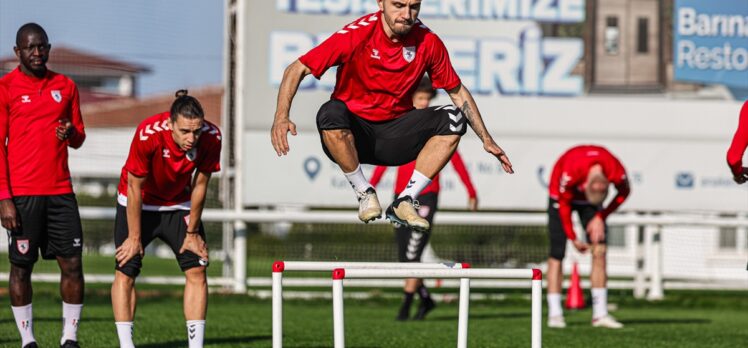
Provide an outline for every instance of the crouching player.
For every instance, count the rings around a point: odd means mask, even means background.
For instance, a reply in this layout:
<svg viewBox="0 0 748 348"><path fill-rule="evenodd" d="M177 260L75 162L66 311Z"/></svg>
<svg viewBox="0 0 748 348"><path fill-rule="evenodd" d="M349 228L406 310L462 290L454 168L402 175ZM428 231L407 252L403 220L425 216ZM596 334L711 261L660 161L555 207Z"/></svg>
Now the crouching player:
<svg viewBox="0 0 748 348"><path fill-rule="evenodd" d="M208 264L208 252L201 220L208 184L211 174L220 170L221 135L217 127L204 119L203 109L197 99L187 95L187 90L179 90L169 111L146 118L137 128L119 183L114 235L116 248L116 270L111 292L114 316L121 347L134 347L132 337L136 298L134 283L141 269L144 249L155 238L159 238L171 247L186 278L183 305L188 334L189 347L202 347L203 342L207 304L207 291L206 268Z"/></svg>

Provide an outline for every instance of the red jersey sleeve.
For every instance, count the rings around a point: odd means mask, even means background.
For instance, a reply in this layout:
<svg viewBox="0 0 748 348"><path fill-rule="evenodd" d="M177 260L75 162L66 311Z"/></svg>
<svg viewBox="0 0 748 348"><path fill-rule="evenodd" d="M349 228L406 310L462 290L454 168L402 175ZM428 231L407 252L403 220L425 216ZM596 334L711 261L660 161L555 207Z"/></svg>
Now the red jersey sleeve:
<svg viewBox="0 0 748 348"><path fill-rule="evenodd" d="M139 134L141 127L137 127L136 133L132 142L129 154L125 164L125 169L134 175L140 177L146 177L150 171L151 167L150 164L156 149L156 136L152 136L142 140Z"/></svg>
<svg viewBox="0 0 748 348"><path fill-rule="evenodd" d="M451 159L451 163L453 167L457 173L465 187L467 191L469 198L477 198L477 193L472 182L469 174L467 170L459 152L455 151Z"/></svg>
<svg viewBox="0 0 748 348"><path fill-rule="evenodd" d="M210 125L210 131L206 134L208 143L206 149L207 152L205 157L197 167L197 170L204 173L211 173L220 171L221 147L221 134L219 129L214 125Z"/></svg>
<svg viewBox="0 0 748 348"><path fill-rule="evenodd" d="M615 197L611 201L608 206L603 209L599 214L604 219L608 217L612 213L624 202L630 193L630 186L626 172L622 164L616 157L611 155L615 165L614 176L611 180L616 189L617 193Z"/></svg>
<svg viewBox="0 0 748 348"><path fill-rule="evenodd" d="M378 23L379 13L375 13L366 15L352 22L333 34L320 44L299 58L299 61L309 68L315 78L319 79L330 67L339 65L349 60L357 45L362 42L364 38L369 36L376 25L382 25Z"/></svg>
<svg viewBox="0 0 748 348"><path fill-rule="evenodd" d="M71 116L71 121L75 131L68 140L68 145L73 148L77 149L82 145L86 137L83 121L80 109L80 99L78 89L76 85L71 82L72 89Z"/></svg>
<svg viewBox="0 0 748 348"><path fill-rule="evenodd" d="M7 154L6 139L8 134L9 114L9 98L4 84L0 81L0 200L5 200L12 197L9 182Z"/></svg>
<svg viewBox="0 0 748 348"><path fill-rule="evenodd" d="M375 187L378 185L387 169L387 167L385 166L376 166L374 170L370 179L370 184Z"/></svg>
<svg viewBox="0 0 748 348"><path fill-rule="evenodd" d="M428 74L432 81L432 87L435 89L441 89L450 90L459 86L461 82L451 63L448 52L444 44L436 34L431 33L429 36L431 45L431 55L428 67L427 68Z"/></svg>
<svg viewBox="0 0 748 348"><path fill-rule="evenodd" d="M738 176L742 174L743 165L742 160L746 147L748 147L748 100L743 105L740 113L738 127L735 133L730 146L727 152L727 162L732 172L733 176Z"/></svg>

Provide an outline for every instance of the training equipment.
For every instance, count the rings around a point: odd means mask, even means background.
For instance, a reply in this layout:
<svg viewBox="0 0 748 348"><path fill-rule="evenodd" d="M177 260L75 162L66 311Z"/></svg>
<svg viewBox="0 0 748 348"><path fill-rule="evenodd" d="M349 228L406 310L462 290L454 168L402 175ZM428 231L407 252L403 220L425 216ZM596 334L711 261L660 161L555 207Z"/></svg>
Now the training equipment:
<svg viewBox="0 0 748 348"><path fill-rule="evenodd" d="M578 272L578 267L576 261L573 265L571 276L570 285L567 291L567 294L565 306L568 309L583 309L585 306L585 302L583 293L582 289L580 285L580 280Z"/></svg>
<svg viewBox="0 0 748 348"><path fill-rule="evenodd" d="M334 348L341 348L345 347L344 328L343 291L343 279L348 278L460 278L459 314L457 348L467 348L468 313L470 290L470 278L530 278L532 291L531 300L531 348L541 348L542 285L542 272L537 269L414 269L410 268L392 269L349 269L339 268L332 271L333 285L333 313L334 335Z"/></svg>
<svg viewBox="0 0 748 348"><path fill-rule="evenodd" d="M379 262L315 262L293 261L275 261L272 267L272 302L273 348L282 348L282 284L284 271L332 271L338 268L355 269L369 269L388 270L403 269L407 268L412 269L435 269L446 270L467 268L471 267L466 263L401 263Z"/></svg>

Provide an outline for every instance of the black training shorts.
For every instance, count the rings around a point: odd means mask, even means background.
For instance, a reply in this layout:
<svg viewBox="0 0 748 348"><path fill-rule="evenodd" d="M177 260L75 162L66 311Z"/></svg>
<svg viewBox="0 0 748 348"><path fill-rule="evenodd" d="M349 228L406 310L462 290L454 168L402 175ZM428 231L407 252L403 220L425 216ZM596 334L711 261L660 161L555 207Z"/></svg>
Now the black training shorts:
<svg viewBox="0 0 748 348"><path fill-rule="evenodd" d="M431 137L437 135L464 135L468 126L466 118L459 109L452 105L435 106L424 109L414 109L395 119L381 122L375 122L364 119L352 113L342 101L332 99L321 106L317 115L317 126L321 136L323 130L350 129L353 135L360 163L390 166L399 166L415 160L422 148ZM325 154L334 161L323 140L322 144Z"/></svg>
<svg viewBox="0 0 748 348"><path fill-rule="evenodd" d="M559 204L557 200L549 198L548 213L548 229L550 241L550 247L549 256L560 261L564 258L567 242L567 237L565 233L560 219L559 210ZM587 240L590 240L590 236L586 231L586 227L589 223L601 209L599 206L595 206L588 203L572 203L572 212L576 211L585 229ZM607 235L608 227L605 223L605 235L600 244L605 244L607 239Z"/></svg>
<svg viewBox="0 0 748 348"><path fill-rule="evenodd" d="M12 197L20 220L20 228L14 231L8 231L9 239L9 258L11 263L21 266L33 265L38 259L39 249L44 259L53 259L57 257L67 258L81 255L83 242L81 223L76 196L71 192L70 194L46 196L24 196Z"/></svg>
<svg viewBox="0 0 748 348"><path fill-rule="evenodd" d="M177 260L182 271L195 267L206 266L200 259L198 255L189 251L179 254L181 248L185 239L189 214L188 210L164 211L151 211L143 210L141 214L141 243L144 250L156 237L160 239L170 247L176 256ZM115 222L114 238L116 247L122 245L129 235L127 220L126 207L117 203ZM115 260L116 269L133 278L138 276L142 267L142 259L141 255L136 255L121 268ZM205 241L205 234L201 221L198 232Z"/></svg>
<svg viewBox="0 0 748 348"><path fill-rule="evenodd" d="M430 226L429 230L424 232L418 232L406 226L402 225L394 229L398 246L398 258L399 262L420 262L423 251L425 247L428 243L433 225L433 218L437 208L438 200L438 195L435 191L418 196L418 202L420 206L417 210L419 215L428 221Z"/></svg>

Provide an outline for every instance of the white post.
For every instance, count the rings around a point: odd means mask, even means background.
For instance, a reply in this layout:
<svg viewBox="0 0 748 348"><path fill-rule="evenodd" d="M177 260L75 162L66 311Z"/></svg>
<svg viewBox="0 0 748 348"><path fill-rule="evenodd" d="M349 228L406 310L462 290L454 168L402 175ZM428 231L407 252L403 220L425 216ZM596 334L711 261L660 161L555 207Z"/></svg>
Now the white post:
<svg viewBox="0 0 748 348"><path fill-rule="evenodd" d="M647 299L651 301L656 300L662 300L664 297L663 286L662 263L662 242L661 244L662 229L660 225L654 227L651 235L652 239L650 258L651 262L651 266L650 289L647 295Z"/></svg>
<svg viewBox="0 0 748 348"><path fill-rule="evenodd" d="M344 327L344 312L343 289L343 280L345 276L345 269L336 269L332 272L333 280L332 288L333 292L333 304L334 348L345 348Z"/></svg>
<svg viewBox="0 0 748 348"><path fill-rule="evenodd" d="M234 208L237 213L243 212L243 151L244 119L245 115L244 106L246 101L245 94L244 77L246 65L245 54L248 48L241 43L246 42L243 37L247 33L246 22L247 18L246 1L236 1L236 20L235 72L235 88L233 98L235 108L233 113L235 117L233 138L234 142ZM236 220L234 224L235 228L234 241L234 293L246 293L246 224L242 221Z"/></svg>
<svg viewBox="0 0 748 348"><path fill-rule="evenodd" d="M234 264L234 287L233 289L235 293L246 293L247 290L246 283L246 225L243 221L236 221L234 224Z"/></svg>
<svg viewBox="0 0 748 348"><path fill-rule="evenodd" d="M542 272L538 269L533 269L533 275L531 295L531 348L540 348L542 343Z"/></svg>
<svg viewBox="0 0 748 348"><path fill-rule="evenodd" d="M458 321L458 333L457 348L467 348L468 327L469 313L470 284L470 278L460 278L459 310Z"/></svg>
<svg viewBox="0 0 748 348"><path fill-rule="evenodd" d="M272 348L282 348L282 324L283 320L282 318L283 314L282 305L282 288L283 266L283 262L276 262L273 264L272 283Z"/></svg>
<svg viewBox="0 0 748 348"><path fill-rule="evenodd" d="M639 225L632 224L626 226L626 232L629 241L631 241L634 251L635 266L633 284L633 297L637 299L643 299L646 294L645 250L644 245L645 236L643 231ZM631 211L630 215L632 219L636 217L636 213Z"/></svg>

